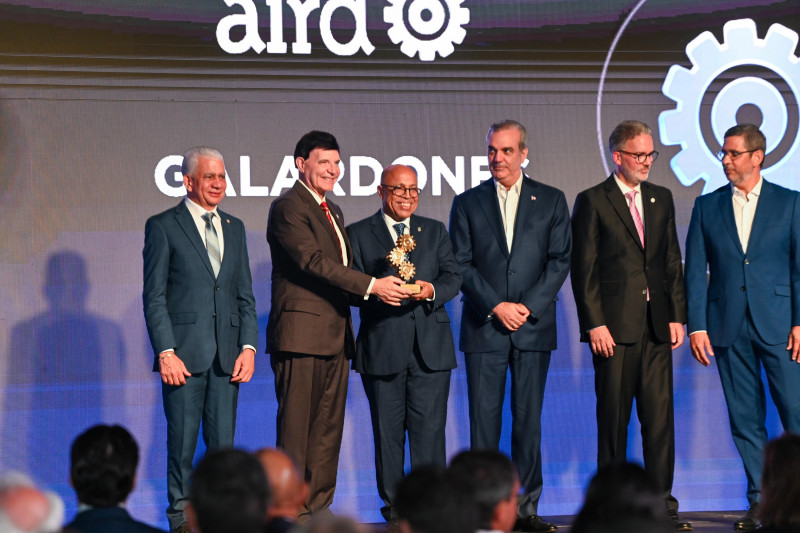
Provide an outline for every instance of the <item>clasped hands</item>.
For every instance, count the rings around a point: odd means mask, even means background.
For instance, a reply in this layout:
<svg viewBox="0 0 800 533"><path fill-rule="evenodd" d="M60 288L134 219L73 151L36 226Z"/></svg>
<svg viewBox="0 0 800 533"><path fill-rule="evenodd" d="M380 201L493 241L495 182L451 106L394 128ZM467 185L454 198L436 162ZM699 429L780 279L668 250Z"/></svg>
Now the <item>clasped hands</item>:
<svg viewBox="0 0 800 533"><path fill-rule="evenodd" d="M179 386L186 384L186 378L191 376L184 363L174 352L164 352L159 357L159 366L162 382L168 385ZM255 357L255 352L250 348L245 348L239 355L236 360L231 378L231 383L244 383L249 382L253 375L255 367L254 361Z"/></svg>

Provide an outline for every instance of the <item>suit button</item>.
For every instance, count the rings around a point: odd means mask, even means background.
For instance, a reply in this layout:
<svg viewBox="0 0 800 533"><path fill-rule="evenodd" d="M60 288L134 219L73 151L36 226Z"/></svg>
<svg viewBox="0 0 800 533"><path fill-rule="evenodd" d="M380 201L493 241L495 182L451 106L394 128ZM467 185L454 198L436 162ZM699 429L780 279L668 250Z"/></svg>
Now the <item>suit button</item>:
<svg viewBox="0 0 800 533"><path fill-rule="evenodd" d="M409 316L410 320L415 320L415 316L413 314Z"/></svg>
<svg viewBox="0 0 800 533"><path fill-rule="evenodd" d="M746 287L745 286L741 286L740 289L741 291L745 291L746 289Z"/></svg>
<svg viewBox="0 0 800 533"><path fill-rule="evenodd" d="M216 319L216 315L217 316L215 312L213 315L212 313L212 318L215 319Z"/></svg>
<svg viewBox="0 0 800 533"><path fill-rule="evenodd" d="M744 263L747 265L750 263L749 260L750 259L745 259Z"/></svg>
<svg viewBox="0 0 800 533"><path fill-rule="evenodd" d="M220 289L219 285L218 287L217 285L215 288L216 291L219 291Z"/></svg>

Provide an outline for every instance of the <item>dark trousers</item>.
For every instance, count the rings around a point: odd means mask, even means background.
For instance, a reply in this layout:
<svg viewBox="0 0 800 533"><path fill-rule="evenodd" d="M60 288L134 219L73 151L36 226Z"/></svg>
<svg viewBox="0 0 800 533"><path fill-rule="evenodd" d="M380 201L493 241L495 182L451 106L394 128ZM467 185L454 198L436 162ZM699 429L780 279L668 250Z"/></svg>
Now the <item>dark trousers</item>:
<svg viewBox="0 0 800 533"><path fill-rule="evenodd" d="M502 415L507 373L510 367L511 375L512 428L511 449L512 459L519 469L521 487L525 493L519 498L518 516L530 516L538 513L538 504L543 484L541 450L541 417L547 372L550 364L550 352L522 351L511 346L507 351L465 353L469 408L471 445L472 449L485 449L498 450L502 424Z"/></svg>
<svg viewBox="0 0 800 533"><path fill-rule="evenodd" d="M772 396L785 431L800 433L800 364L791 360L791 352L786 350L786 343L771 345L764 343L757 334L748 311L739 335L729 348L714 347L721 383L726 400L733 439L744 465L747 481L747 497L750 504L759 501L763 463L763 449L768 437L765 425L766 411L766 397L761 375L761 365L763 365Z"/></svg>
<svg viewBox="0 0 800 533"><path fill-rule="evenodd" d="M184 509L188 501L194 456L202 420L203 438L207 451L233 446L235 429L239 384L230 382L231 376L223 372L217 356L208 371L187 377L185 385L179 386L162 385L162 394L167 425L167 485L169 506L166 513L172 530L185 522Z"/></svg>
<svg viewBox="0 0 800 533"><path fill-rule="evenodd" d="M657 341L653 334L650 313L648 312L642 338L634 344L617 344L613 356L606 358L594 355L595 387L597 400L596 411L598 434L598 467L626 460L628 429L634 397L636 399L637 413L641 426L643 453L645 469L665 496L668 508L677 511L679 502L671 495L674 472L675 450L673 396L673 377L671 344Z"/></svg>
<svg viewBox="0 0 800 533"><path fill-rule="evenodd" d="M386 521L397 518L392 506L398 484L404 477L405 437L407 430L412 469L425 465L446 466L445 428L451 371L432 371L425 367L415 342L414 352L407 367L399 373L386 376L360 375L369 404L374 438L376 475L379 494L384 503L381 512Z"/></svg>
<svg viewBox="0 0 800 533"><path fill-rule="evenodd" d="M348 382L349 362L343 353L328 357L290 353L271 354L271 364L275 377L276 398L278 402L276 446L286 451L299 465L309 486L309 498L299 517L301 523L306 522L311 516L328 513L334 497L343 429Z"/></svg>

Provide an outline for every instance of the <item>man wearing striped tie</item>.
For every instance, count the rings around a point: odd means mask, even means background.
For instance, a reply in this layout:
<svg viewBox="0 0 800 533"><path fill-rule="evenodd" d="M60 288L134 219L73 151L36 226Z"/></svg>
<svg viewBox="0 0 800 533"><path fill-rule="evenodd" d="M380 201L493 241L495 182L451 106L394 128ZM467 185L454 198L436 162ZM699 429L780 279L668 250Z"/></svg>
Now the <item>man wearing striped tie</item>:
<svg viewBox="0 0 800 533"><path fill-rule="evenodd" d="M178 205L150 218L145 227L143 300L146 325L155 356L154 371L160 372L167 427L167 482L169 506L167 512L171 530L178 532L189 531L184 512L189 492L192 466L201 420L206 448L211 450L233 446L239 383L249 382L253 374L258 329L244 225L240 220L216 208L225 195L226 175L222 154L211 147L195 147L184 153L182 172L187 195Z"/></svg>
<svg viewBox="0 0 800 533"><path fill-rule="evenodd" d="M616 169L605 181L580 193L575 200L572 220L573 244L571 279L580 323L581 341L589 343L593 358L597 402L596 411L598 431L598 467L626 460L627 428L635 396L642 433L645 469L663 492L667 508L676 530L691 530L691 524L678 519L678 501L672 495L675 449L671 350L683 344L686 303L679 242L677 238L672 195L669 189L646 182L653 163L657 157L650 128L640 121L624 121L617 126L609 137L609 148Z"/></svg>

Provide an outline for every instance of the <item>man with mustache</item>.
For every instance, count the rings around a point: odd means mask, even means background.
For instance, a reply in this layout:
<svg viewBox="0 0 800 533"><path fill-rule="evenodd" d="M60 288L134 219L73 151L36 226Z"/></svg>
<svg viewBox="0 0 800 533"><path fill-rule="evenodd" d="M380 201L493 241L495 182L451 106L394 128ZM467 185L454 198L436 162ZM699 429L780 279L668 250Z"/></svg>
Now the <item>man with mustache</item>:
<svg viewBox="0 0 800 533"><path fill-rule="evenodd" d="M556 348L556 303L558 293L568 273L572 241L568 208L562 191L531 179L523 173L522 166L528 154L527 133L523 125L513 120L504 120L491 126L487 135L487 152L492 179L454 198L450 216L450 233L456 260L461 265L463 302L460 339L460 348L464 353L467 375L471 445L473 449L499 449L507 370L511 369L512 424L511 457L519 469L522 488L514 530L528 532L551 532L558 528L538 515L538 504L543 484L541 454L541 413L551 352Z"/></svg>
<svg viewBox="0 0 800 533"><path fill-rule="evenodd" d="M692 354L704 367L710 364L709 356L715 356L726 401L734 442L743 462L747 480L748 512L733 525L737 531L751 531L759 526L757 516L763 460L762 454L767 438L765 423L766 398L760 374L763 366L784 430L800 433L800 275L800 194L764 180L761 174L766 148L766 136L753 124L739 124L725 131L723 147L717 154L730 184L696 199L686 242L686 279L689 301L688 325Z"/></svg>
<svg viewBox="0 0 800 533"><path fill-rule="evenodd" d="M628 428L634 397L641 426L645 469L663 494L675 530L690 530L692 525L678 518L678 502L672 495L675 452L673 397L672 351L683 343L686 305L680 250L676 229L672 196L669 189L646 182L656 156L651 129L643 122L628 120L617 125L609 137L609 148L614 164L614 173L599 184L580 193L576 199L572 216L573 248L571 279L580 324L581 340L590 344L595 372L596 410L598 434L598 469L626 459Z"/></svg>

